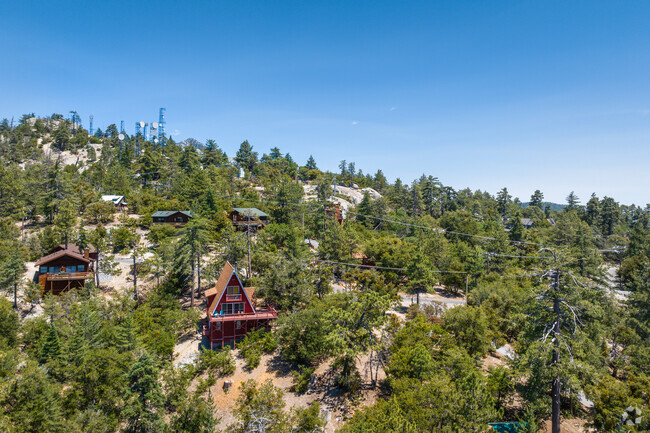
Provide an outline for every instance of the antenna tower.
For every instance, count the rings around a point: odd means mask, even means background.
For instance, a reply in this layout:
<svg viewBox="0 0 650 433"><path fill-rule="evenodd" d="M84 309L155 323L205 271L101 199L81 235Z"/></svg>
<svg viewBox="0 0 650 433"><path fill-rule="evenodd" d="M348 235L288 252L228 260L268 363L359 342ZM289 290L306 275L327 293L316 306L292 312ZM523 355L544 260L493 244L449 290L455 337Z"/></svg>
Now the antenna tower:
<svg viewBox="0 0 650 433"><path fill-rule="evenodd" d="M89 117L89 135L92 136L93 134L93 123L94 117L95 116L91 115Z"/></svg>
<svg viewBox="0 0 650 433"><path fill-rule="evenodd" d="M155 142L157 142L159 130L159 124L155 121L150 124L151 128L150 129L151 140L155 140Z"/></svg>
<svg viewBox="0 0 650 433"><path fill-rule="evenodd" d="M76 126L81 124L80 119L77 112L73 110L70 111L71 116L72 128L73 135L76 136Z"/></svg>
<svg viewBox="0 0 650 433"><path fill-rule="evenodd" d="M125 131L124 126L124 122L122 119L120 129L120 133L124 133Z"/></svg>
<svg viewBox="0 0 650 433"><path fill-rule="evenodd" d="M159 111L159 118L157 132L158 132L157 137L159 141L160 144L164 144L165 136L165 123L166 125L165 116L166 108L162 107Z"/></svg>
<svg viewBox="0 0 650 433"><path fill-rule="evenodd" d="M141 122L135 122L135 135L142 135L141 124Z"/></svg>
<svg viewBox="0 0 650 433"><path fill-rule="evenodd" d="M148 128L149 124L145 122L140 122L143 127L143 134L145 141L149 141L150 138L148 132ZM142 123L143 123L145 124L143 126Z"/></svg>

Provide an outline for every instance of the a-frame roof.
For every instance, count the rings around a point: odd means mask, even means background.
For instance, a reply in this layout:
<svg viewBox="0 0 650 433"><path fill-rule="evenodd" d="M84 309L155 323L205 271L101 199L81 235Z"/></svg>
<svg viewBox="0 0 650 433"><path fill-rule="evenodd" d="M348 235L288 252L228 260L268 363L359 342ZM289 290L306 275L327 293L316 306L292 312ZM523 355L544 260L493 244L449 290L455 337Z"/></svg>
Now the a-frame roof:
<svg viewBox="0 0 650 433"><path fill-rule="evenodd" d="M227 261L224 266L217 282L213 288L206 291L206 296L210 296L211 294L216 293L216 295L213 299L208 310L211 314L216 307L224 292L229 281L230 281L231 277L234 272L233 266Z"/></svg>
<svg viewBox="0 0 650 433"><path fill-rule="evenodd" d="M205 292L205 296L208 297L215 295L208 309L208 314L212 315L223 296L228 284L231 279L233 274L235 275L242 289L242 294L247 300L255 312L255 307L253 303L253 299L255 288L253 287L244 287L232 265L227 261L223 268L218 280L214 287Z"/></svg>

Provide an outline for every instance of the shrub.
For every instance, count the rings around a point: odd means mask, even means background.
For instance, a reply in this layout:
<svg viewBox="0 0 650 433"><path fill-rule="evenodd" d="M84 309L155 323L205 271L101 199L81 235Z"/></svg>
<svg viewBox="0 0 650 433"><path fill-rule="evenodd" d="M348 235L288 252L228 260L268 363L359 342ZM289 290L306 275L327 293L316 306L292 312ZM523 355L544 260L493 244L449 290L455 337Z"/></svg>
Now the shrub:
<svg viewBox="0 0 650 433"><path fill-rule="evenodd" d="M226 376L233 374L235 370L236 366L230 347L226 346L225 348L219 351L207 350L202 350L200 354L199 363L199 371L211 370L217 372L219 375Z"/></svg>
<svg viewBox="0 0 650 433"><path fill-rule="evenodd" d="M262 352L266 353L273 352L277 347L277 341L272 333L262 330L258 330L253 332L248 333L244 339L239 344L240 356L245 359L247 368L252 369L256 368L260 363Z"/></svg>
<svg viewBox="0 0 650 433"><path fill-rule="evenodd" d="M304 393L307 389L312 376L315 370L314 368L304 368L300 371L293 371L294 380L294 384L292 387L292 391L298 393Z"/></svg>

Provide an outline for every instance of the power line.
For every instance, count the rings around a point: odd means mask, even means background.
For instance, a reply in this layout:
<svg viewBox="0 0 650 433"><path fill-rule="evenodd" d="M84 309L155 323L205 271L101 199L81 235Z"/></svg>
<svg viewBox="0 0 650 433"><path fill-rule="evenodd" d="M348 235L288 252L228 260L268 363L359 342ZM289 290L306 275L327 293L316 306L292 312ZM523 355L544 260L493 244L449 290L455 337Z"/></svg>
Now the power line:
<svg viewBox="0 0 650 433"><path fill-rule="evenodd" d="M350 263L337 262L328 260L320 260L316 259L315 261L322 263L327 263L331 264L349 266L363 268L383 269L388 270L404 271L408 270L406 268L402 268L386 267L380 266L366 265Z"/></svg>
<svg viewBox="0 0 650 433"><path fill-rule="evenodd" d="M544 256L531 256L513 255L509 255L490 252L484 252L483 254L488 256L495 257L502 257L515 258L536 259L549 259L552 257Z"/></svg>
<svg viewBox="0 0 650 433"><path fill-rule="evenodd" d="M462 236L471 237L484 240L494 240L499 241L500 239L494 237L458 232L444 229L436 227L426 226L403 222L375 216L371 215L363 214L357 212L346 210L345 212L355 215L374 219L400 225L434 231L438 233L447 234L452 234ZM215 196L231 200L238 200L268 204L275 204L293 206L305 206L315 208L320 206L320 204L307 202L303 203L287 202L283 202L271 200L265 200L240 197L235 197L214 193ZM508 240L505 242L515 245L523 244L524 245L531 245L543 247L568 248L566 246L517 240ZM497 255L503 257L541 259L547 259L547 257L506 255ZM617 252L619 251L601 250L597 250L603 252ZM146 174L157 173L151 172Z"/></svg>
<svg viewBox="0 0 650 433"><path fill-rule="evenodd" d="M413 224L399 221L391 220L371 215L362 214L348 210L347 212L355 215L362 216L388 222L416 228L420 228L435 231L441 233L453 234L463 236L472 237L485 240L500 240L494 237L478 235L452 231L440 228ZM566 246L555 245L525 241L508 240L507 243L532 245L546 247L566 248Z"/></svg>

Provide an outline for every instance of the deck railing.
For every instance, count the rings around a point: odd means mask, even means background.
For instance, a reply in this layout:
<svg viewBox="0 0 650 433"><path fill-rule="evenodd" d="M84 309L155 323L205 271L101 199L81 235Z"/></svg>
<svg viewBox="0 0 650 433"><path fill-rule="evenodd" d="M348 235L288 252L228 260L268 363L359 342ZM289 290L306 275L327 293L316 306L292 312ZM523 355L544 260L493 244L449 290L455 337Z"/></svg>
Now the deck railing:
<svg viewBox="0 0 650 433"><path fill-rule="evenodd" d="M47 273L47 281L63 280L74 279L83 279L90 278L91 272L63 272L59 273Z"/></svg>

